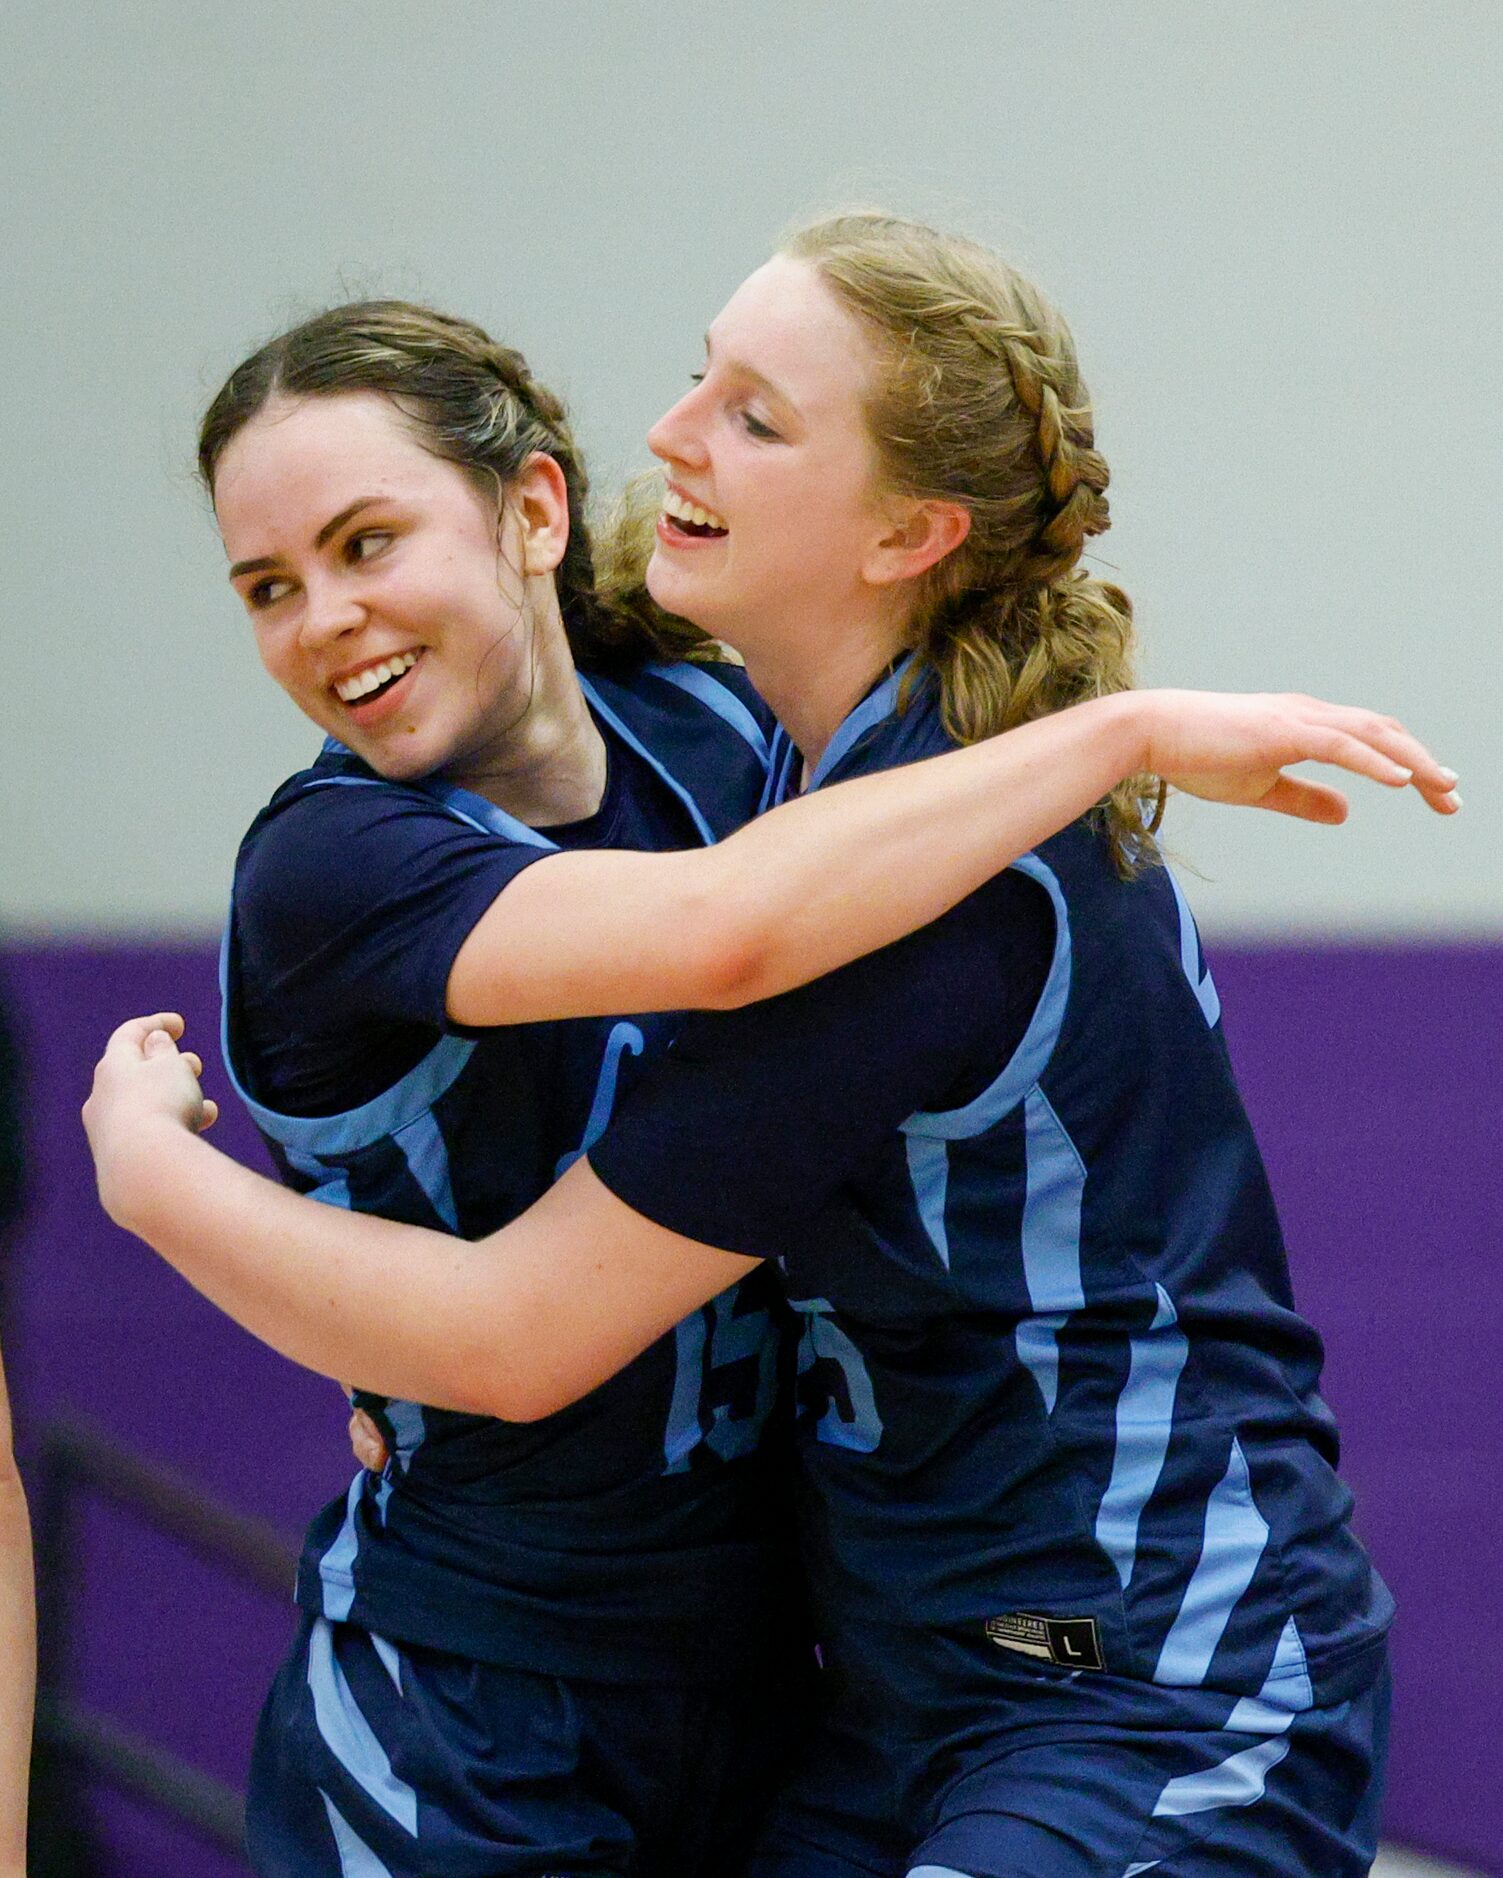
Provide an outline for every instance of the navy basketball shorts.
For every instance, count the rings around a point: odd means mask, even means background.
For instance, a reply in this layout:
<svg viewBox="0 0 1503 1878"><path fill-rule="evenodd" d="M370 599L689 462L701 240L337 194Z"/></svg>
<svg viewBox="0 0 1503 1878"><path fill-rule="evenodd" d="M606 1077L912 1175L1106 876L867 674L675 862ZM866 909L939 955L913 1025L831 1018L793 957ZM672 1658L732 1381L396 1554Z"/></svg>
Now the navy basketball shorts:
<svg viewBox="0 0 1503 1878"><path fill-rule="evenodd" d="M614 1685L587 1683L470 1661L384 1640L359 1628L305 1615L295 1649L276 1679L260 1720L252 1763L246 1825L251 1862L262 1878L690 1878L724 1878L742 1862L785 1764L791 1735L784 1689L711 1691L674 1685Z"/></svg>
<svg viewBox="0 0 1503 1878"><path fill-rule="evenodd" d="M1381 1662L1363 1688L1342 1703L1283 1714L1209 1690L1161 1688L1116 1677L998 1666L991 1700L960 1705L900 1700L894 1685L880 1692L868 1678L835 1689L826 1721L772 1814L745 1878L1138 1878L1360 1878L1374 1861L1387 1735L1389 1680Z"/></svg>

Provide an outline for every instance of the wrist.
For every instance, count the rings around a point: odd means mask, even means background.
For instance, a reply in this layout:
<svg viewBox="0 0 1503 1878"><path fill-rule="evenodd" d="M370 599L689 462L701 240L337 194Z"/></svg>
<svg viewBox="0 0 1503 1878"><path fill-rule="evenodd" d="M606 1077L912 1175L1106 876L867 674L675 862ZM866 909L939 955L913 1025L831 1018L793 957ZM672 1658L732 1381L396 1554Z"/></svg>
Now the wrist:
<svg viewBox="0 0 1503 1878"><path fill-rule="evenodd" d="M1151 770L1155 727L1157 723L1157 702L1154 692L1130 690L1114 693L1080 707L1097 715L1096 729L1101 739L1110 771L1109 789L1135 775Z"/></svg>
<svg viewBox="0 0 1503 1878"><path fill-rule="evenodd" d="M96 1153L99 1194L104 1210L117 1225L144 1238L149 1238L153 1207L171 1190L172 1180L167 1168L184 1143L193 1139L182 1123L155 1115L125 1118L112 1127Z"/></svg>

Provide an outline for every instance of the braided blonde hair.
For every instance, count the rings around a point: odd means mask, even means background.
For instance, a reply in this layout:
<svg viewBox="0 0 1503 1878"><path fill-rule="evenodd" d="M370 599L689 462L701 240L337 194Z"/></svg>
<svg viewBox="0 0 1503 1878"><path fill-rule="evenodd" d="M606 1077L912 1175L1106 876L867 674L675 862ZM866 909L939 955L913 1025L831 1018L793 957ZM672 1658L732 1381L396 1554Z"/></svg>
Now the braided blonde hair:
<svg viewBox="0 0 1503 1878"><path fill-rule="evenodd" d="M1131 603L1120 587L1087 574L1078 565L1085 543L1109 526L1107 462L1094 447L1092 412L1067 324L1033 284L984 246L874 209L836 215L795 231L782 252L811 264L876 345L879 368L867 411L886 481L904 495L962 503L971 517L967 539L923 576L911 628L911 642L938 676L946 729L966 744L1075 703L1132 686L1134 644ZM1119 870L1130 875L1153 858L1163 787L1142 776L1120 785L1098 808Z"/></svg>
<svg viewBox="0 0 1503 1878"><path fill-rule="evenodd" d="M532 454L545 453L558 463L567 486L570 533L556 579L565 628L576 662L595 670L623 670L650 658L677 659L704 654L712 644L691 624L637 603L635 596L604 591L597 579L586 513L588 478L562 402L533 376L521 352L496 343L479 325L398 299L341 304L298 324L261 347L233 371L205 413L199 436L198 469L212 497L217 467L228 443L272 398L321 396L368 389L391 398L426 449L461 468L486 494L502 496Z"/></svg>

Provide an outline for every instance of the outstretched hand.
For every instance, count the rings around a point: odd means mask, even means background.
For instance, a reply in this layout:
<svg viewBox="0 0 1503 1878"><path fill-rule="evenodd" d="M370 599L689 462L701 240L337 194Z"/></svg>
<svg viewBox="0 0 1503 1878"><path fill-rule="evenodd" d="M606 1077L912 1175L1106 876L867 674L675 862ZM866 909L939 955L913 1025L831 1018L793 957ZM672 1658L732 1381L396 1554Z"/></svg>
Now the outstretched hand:
<svg viewBox="0 0 1503 1878"><path fill-rule="evenodd" d="M95 1070L92 1091L82 1110L82 1117L95 1163L101 1198L107 1210L118 1219L117 1195L143 1150L142 1131L165 1122L198 1133L211 1126L218 1117L218 1104L203 1095L199 1082L203 1065L196 1053L178 1049L185 1022L177 1013L158 1013L127 1021L114 1031Z"/></svg>
<svg viewBox="0 0 1503 1878"><path fill-rule="evenodd" d="M1343 792L1328 784L1283 773L1288 766L1310 760L1334 765L1393 788L1413 786L1437 814L1450 815L1460 810L1456 773L1439 765L1429 752L1398 720L1360 708L1336 705L1301 694L1242 694L1163 690L1137 694L1150 710L1148 771L1182 792L1216 802L1257 807L1331 826L1345 821L1349 804Z"/></svg>

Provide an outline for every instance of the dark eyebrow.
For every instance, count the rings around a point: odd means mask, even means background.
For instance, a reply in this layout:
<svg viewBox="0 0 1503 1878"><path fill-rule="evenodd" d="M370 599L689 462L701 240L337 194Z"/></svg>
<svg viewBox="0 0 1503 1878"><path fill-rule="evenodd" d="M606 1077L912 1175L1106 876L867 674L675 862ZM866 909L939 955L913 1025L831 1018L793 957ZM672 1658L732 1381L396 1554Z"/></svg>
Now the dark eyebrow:
<svg viewBox="0 0 1503 1878"><path fill-rule="evenodd" d="M319 550L356 514L383 499L375 496L358 499L329 520L319 530L314 541L314 547ZM261 571L276 565L272 557L261 557L235 563L229 568L228 578L232 581L248 573Z"/></svg>

